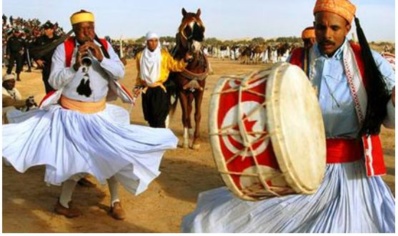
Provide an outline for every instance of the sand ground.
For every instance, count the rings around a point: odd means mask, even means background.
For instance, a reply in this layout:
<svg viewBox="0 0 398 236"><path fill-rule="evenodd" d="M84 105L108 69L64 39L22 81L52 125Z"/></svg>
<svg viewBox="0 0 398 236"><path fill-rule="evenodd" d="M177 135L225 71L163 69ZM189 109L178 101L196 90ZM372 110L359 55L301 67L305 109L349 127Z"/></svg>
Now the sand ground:
<svg viewBox="0 0 398 236"><path fill-rule="evenodd" d="M44 167L33 167L22 174L15 171L13 167L3 165L3 221L2 228L4 233L14 233L18 232L31 233L58 233L62 232L75 233L79 232L102 233L168 233L179 232L182 217L195 209L197 197L200 192L225 185L216 170L208 137L208 116L209 98L218 79L224 75L235 75L244 74L270 66L265 64L259 65L243 65L234 61L209 58L215 74L208 75L202 110L201 146L199 150L184 149L180 148L166 152L160 167L161 175L150 184L148 190L138 196L134 196L121 188L120 193L123 206L127 214L127 218L123 221L116 221L108 215L109 205L109 195L107 187L98 184L94 178L89 178L98 185L93 188L77 187L73 196L74 204L82 210L83 216L73 219L68 219L52 212L60 192L60 187L54 186L48 186L43 182L44 174ZM382 136L385 158L389 173L383 178L395 194L395 131L382 129ZM30 73L22 72L22 81L16 85L23 95L35 95L36 101L40 101L44 94L44 87L42 83L40 70L34 70ZM126 66L126 74L122 83L131 89L136 76L135 62L131 58ZM140 98L131 113L131 123L146 125L143 118ZM182 125L179 119L181 112L179 107L177 113L171 122L170 127L178 137L182 138ZM116 103L127 109L127 105L117 101Z"/></svg>

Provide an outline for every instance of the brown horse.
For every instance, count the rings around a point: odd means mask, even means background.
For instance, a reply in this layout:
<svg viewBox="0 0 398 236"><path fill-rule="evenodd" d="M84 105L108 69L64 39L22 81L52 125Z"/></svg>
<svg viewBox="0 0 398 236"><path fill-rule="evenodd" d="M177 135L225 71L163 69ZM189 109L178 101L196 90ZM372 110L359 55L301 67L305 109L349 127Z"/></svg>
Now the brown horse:
<svg viewBox="0 0 398 236"><path fill-rule="evenodd" d="M175 93L177 94L176 99L171 108L171 115L175 111L176 105L179 99L182 109L182 121L184 129L183 140L182 146L185 148L189 147L193 149L198 149L199 147L198 141L199 135L201 116L201 107L205 86L206 78L208 74L209 68L208 60L202 50L202 43L204 39L205 26L200 18L201 12L199 8L196 13L188 13L183 7L182 12L183 17L176 36L176 45L173 51L173 57L177 59L185 58L184 57L187 52L192 54L193 58L182 72L175 73L171 73L169 79L175 82L176 88ZM192 102L195 101L195 112L194 116L195 124L194 130L191 121L191 113L193 109Z"/></svg>

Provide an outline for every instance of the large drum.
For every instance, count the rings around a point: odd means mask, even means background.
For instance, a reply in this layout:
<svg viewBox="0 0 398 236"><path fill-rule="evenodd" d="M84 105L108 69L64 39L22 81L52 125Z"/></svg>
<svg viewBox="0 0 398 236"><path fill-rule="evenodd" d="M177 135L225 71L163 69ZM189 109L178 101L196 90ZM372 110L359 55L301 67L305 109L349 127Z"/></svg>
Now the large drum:
<svg viewBox="0 0 398 236"><path fill-rule="evenodd" d="M326 163L326 141L323 121L315 90L311 85L305 74L299 67L285 63L279 63L267 70L256 71L247 76L237 76L221 77L217 83L211 96L209 118L209 126L210 140L216 165L225 183L234 194L245 200L260 200L266 198L298 193L311 194L315 192L323 179Z"/></svg>

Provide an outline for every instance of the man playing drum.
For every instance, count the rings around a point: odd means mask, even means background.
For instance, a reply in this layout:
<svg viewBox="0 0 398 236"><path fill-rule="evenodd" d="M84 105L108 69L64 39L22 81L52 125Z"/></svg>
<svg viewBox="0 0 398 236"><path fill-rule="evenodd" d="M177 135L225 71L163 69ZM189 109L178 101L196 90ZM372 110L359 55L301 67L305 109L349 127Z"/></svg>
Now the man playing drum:
<svg viewBox="0 0 398 236"><path fill-rule="evenodd" d="M245 232L256 232L347 233L395 232L395 204L393 195L380 176L386 173L379 136L381 123L388 128L395 128L395 77L392 68L381 55L369 49L362 32L358 31L360 45L351 43L346 37L350 30L356 7L348 0L317 0L313 11L315 18L314 25L317 42L309 50L309 79L316 89L325 127L326 139L326 171L322 183L316 192L311 195L296 194L252 202L237 198L226 188L220 188L199 194L197 209L192 213L184 217L182 225L182 232ZM302 65L302 49L294 52L290 60L291 64ZM357 21L356 27L360 29ZM375 90L370 90L369 85Z"/></svg>

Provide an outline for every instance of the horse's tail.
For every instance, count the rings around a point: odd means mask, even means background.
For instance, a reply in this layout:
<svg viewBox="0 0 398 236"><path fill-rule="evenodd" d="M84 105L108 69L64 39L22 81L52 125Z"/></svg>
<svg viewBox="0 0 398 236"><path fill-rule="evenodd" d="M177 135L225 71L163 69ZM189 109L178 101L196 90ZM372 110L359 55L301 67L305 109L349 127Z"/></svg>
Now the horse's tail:
<svg viewBox="0 0 398 236"><path fill-rule="evenodd" d="M175 78L176 74L172 72L171 72L165 84L166 86L167 91L170 95L170 99L171 101L170 105L169 114L170 119L172 118L176 110L178 102L178 98L177 87L175 82Z"/></svg>
<svg viewBox="0 0 398 236"><path fill-rule="evenodd" d="M173 118L174 114L175 113L178 102L178 97L176 93L172 94L171 95L171 103L169 112L170 118L170 119Z"/></svg>

